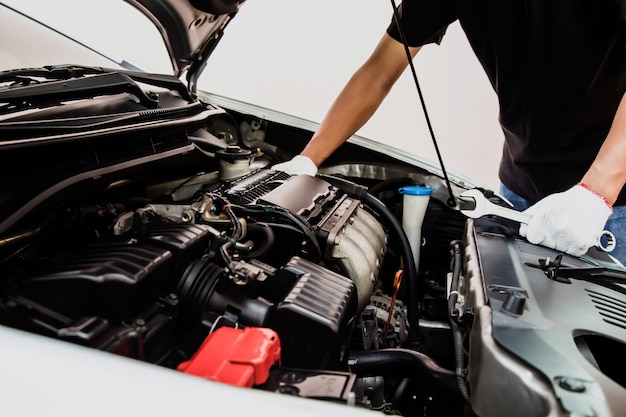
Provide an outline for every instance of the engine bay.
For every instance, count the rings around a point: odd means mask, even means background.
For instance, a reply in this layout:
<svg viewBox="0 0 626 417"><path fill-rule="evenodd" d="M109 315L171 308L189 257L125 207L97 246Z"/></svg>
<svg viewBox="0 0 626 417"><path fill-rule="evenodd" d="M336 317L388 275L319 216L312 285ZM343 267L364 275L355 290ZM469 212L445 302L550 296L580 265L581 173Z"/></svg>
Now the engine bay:
<svg viewBox="0 0 626 417"><path fill-rule="evenodd" d="M385 398L400 380L408 380L409 375L386 387L379 372L379 360L367 352L401 357L420 364L423 376L429 372L427 357L404 347L419 344L419 331L409 320L408 302L416 307L420 289L397 279L407 249L398 244L401 226L391 212L378 213L367 200L386 210L384 204L367 192L367 187L340 176L293 176L269 169L268 162L256 162L246 150L230 144L207 158L200 147L191 153L181 140L181 154L138 167L116 162L102 175L82 175L60 192L52 193L18 220L23 229L13 227L3 240L4 255L0 309L0 320L4 325L223 382L306 397L354 403L374 409L392 411ZM435 366L439 388L455 393L453 375ZM180 171L180 167L190 174L181 179L162 173ZM352 363L358 362L364 377L350 371ZM67 157L68 167L77 158ZM439 300L432 299L432 311ZM244 168L238 172L243 157Z"/></svg>
<svg viewBox="0 0 626 417"><path fill-rule="evenodd" d="M616 364L626 341L624 271L605 253L594 251L579 259L529 244L517 235L515 224L496 218L466 219L439 174L350 142L335 152L317 176L293 176L270 167L296 153L312 132L207 102L187 105L191 98L160 91L161 102L174 107L172 111L153 110L136 117L143 125L119 130L117 115L104 123L112 130L73 143L67 132L36 146L24 135L2 154L4 178L10 178L0 209L0 321L2 325L225 384L407 416L616 415L626 407L623 372ZM426 186L433 190L421 222L418 249L409 240L402 219L406 212L401 187ZM115 99L96 99L65 105L79 122L131 100L123 93ZM451 186L456 197L469 186L456 180ZM489 190L481 190L493 203L507 204ZM164 114L177 122L162 124ZM18 167L9 164L10 160L25 161Z"/></svg>

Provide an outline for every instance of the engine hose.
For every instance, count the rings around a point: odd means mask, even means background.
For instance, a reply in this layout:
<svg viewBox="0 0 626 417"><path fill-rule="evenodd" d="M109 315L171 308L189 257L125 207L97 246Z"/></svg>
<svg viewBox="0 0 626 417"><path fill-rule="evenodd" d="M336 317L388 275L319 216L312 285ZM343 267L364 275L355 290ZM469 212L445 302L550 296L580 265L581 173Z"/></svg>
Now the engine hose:
<svg viewBox="0 0 626 417"><path fill-rule="evenodd" d="M340 190L346 193L349 197L361 200L368 191L368 188L364 186L345 179L341 177L331 175L319 174L317 176L335 186Z"/></svg>
<svg viewBox="0 0 626 417"><path fill-rule="evenodd" d="M267 254L273 246L275 242L275 235L271 227L266 223L249 223L246 237L253 239L252 238L258 235L263 235L264 239L262 244L256 246L254 250L251 252L242 256L244 259L248 259L261 258Z"/></svg>
<svg viewBox="0 0 626 417"><path fill-rule="evenodd" d="M385 218L386 221L400 241L405 270L405 277L407 284L407 312L409 324L409 344L415 344L419 343L419 299L418 277L413 255L408 239L400 223L384 203L370 193L366 193L363 201L378 213Z"/></svg>
<svg viewBox="0 0 626 417"><path fill-rule="evenodd" d="M213 263L207 258L203 257L195 260L189 264L178 284L176 291L180 300L181 312L181 320L187 324L192 323L199 318L205 309L211 295L214 291L219 279L223 274L223 268Z"/></svg>
<svg viewBox="0 0 626 417"><path fill-rule="evenodd" d="M455 319L458 315L456 308L462 264L462 254L459 241L451 241L451 253L453 261L452 276L450 287L450 294L448 300L448 309L450 313L450 323L453 336L454 349L456 372L455 371L458 388L465 401L469 404L471 399L469 388L465 379L465 368L463 338L461 331Z"/></svg>
<svg viewBox="0 0 626 417"><path fill-rule="evenodd" d="M249 206L247 207L231 204L232 208L247 214L258 215L276 215L288 220L292 223L298 225L298 230L306 236L313 249L313 262L319 262L322 258L322 252L316 237L309 227L306 221L297 215L279 207L269 206Z"/></svg>
<svg viewBox="0 0 626 417"><path fill-rule="evenodd" d="M380 192L392 189L397 190L397 189L407 185L413 185L414 181L410 178L407 177L403 178L393 178L386 180L374 185L368 189L368 192L373 195L375 195Z"/></svg>
<svg viewBox="0 0 626 417"><path fill-rule="evenodd" d="M408 349L394 348L388 349L350 352L349 359L350 371L360 377L373 376L393 376L410 378L429 388L433 394L440 394L445 398L449 398L459 402L465 401L457 386L455 372L441 367L431 358L423 353Z"/></svg>

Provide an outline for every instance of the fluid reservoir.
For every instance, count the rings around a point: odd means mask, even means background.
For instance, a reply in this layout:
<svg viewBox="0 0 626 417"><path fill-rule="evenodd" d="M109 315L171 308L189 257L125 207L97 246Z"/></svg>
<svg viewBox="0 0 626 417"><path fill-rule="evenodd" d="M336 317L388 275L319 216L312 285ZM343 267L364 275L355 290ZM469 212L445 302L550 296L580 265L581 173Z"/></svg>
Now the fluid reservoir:
<svg viewBox="0 0 626 417"><path fill-rule="evenodd" d="M228 146L227 148L216 152L216 156L219 161L220 167L220 180L229 180L243 176L250 173L250 167L253 157L251 151L247 149L243 149L237 146Z"/></svg>
<svg viewBox="0 0 626 417"><path fill-rule="evenodd" d="M429 187L421 186L406 186L399 189L399 191L403 196L403 203L402 226L409 241L413 255L416 268L419 270L419 259L422 242L421 233L422 225L425 214L433 189Z"/></svg>

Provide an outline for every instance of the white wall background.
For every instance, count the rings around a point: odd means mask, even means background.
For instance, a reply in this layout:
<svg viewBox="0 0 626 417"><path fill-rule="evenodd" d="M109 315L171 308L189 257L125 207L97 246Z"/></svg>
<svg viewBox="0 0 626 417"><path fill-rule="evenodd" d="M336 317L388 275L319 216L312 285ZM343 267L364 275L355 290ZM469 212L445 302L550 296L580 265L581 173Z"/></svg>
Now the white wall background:
<svg viewBox="0 0 626 417"><path fill-rule="evenodd" d="M368 57L389 24L392 15L391 2L384 0L317 0L313 1L277 0L249 0L229 26L206 71L205 83L200 86L216 93L234 96L246 101L294 114L315 121L320 121L336 95L359 65ZM502 133L497 120L497 98L459 26L456 22L449 29L440 46L429 45L422 49L415 60L417 74L437 140L447 169L459 172L493 188L498 187L497 168L501 153ZM407 70L375 115L357 134L390 144L436 161L436 156L411 74Z"/></svg>
<svg viewBox="0 0 626 417"><path fill-rule="evenodd" d="M365 60L379 40L391 19L391 3L384 0L248 0L226 30L226 34L210 61L199 87L215 93L229 96L319 122L335 97L356 68ZM501 152L502 134L497 121L497 100L486 78L468 45L460 27L455 23L449 29L440 46L430 45L422 49L415 61L418 77L446 168L472 178L488 187L497 188L497 167ZM157 40L158 33L128 9L128 5L118 0L87 1L83 0L2 0L39 16L42 20L61 27L90 44L101 46L114 55L134 58L131 62L149 71L169 71L168 60L163 56L164 50ZM412 77L407 70L376 114L357 134L390 144L435 161L436 157ZM86 8L89 12L86 17L75 10Z"/></svg>

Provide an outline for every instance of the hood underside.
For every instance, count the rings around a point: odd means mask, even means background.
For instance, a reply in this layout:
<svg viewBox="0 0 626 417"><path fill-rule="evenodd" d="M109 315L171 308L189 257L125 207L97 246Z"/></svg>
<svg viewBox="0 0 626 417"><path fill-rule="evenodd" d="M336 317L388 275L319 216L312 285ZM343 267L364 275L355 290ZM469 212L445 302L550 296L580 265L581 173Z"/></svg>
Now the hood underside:
<svg viewBox="0 0 626 417"><path fill-rule="evenodd" d="M180 77L184 72L189 72L188 79L193 80L197 78L211 52L221 37L224 29L228 23L235 15L245 0L125 0L149 18L152 23L156 26L164 40L165 45L169 53L175 74Z"/></svg>

